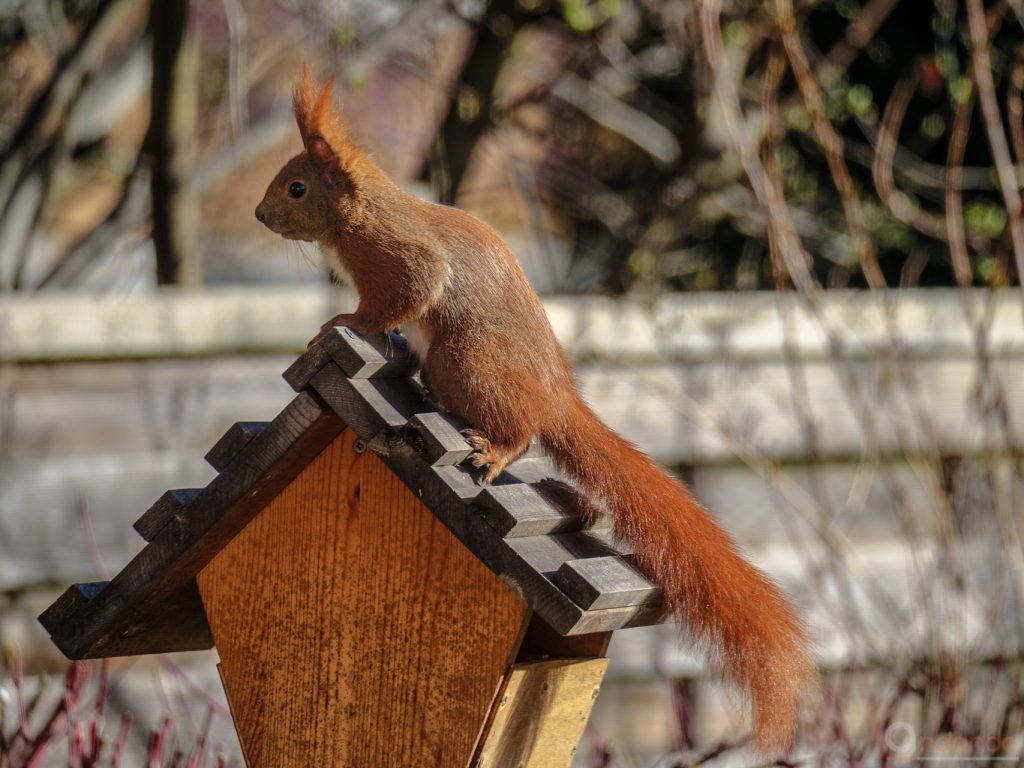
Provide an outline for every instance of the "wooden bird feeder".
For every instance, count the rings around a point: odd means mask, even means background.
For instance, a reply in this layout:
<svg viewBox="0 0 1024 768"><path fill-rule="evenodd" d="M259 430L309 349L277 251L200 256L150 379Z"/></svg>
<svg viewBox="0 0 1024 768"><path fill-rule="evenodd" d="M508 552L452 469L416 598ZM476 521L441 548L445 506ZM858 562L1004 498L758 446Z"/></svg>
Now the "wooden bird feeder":
<svg viewBox="0 0 1024 768"><path fill-rule="evenodd" d="M583 531L577 511L585 502L540 452L531 450L489 487L478 485L478 472L461 463L471 452L454 421L430 401L415 377L415 361L397 334L365 338L338 327L291 366L284 376L298 394L270 423L235 423L205 457L219 474L206 488L167 491L134 525L147 544L112 581L73 585L39 618L65 656L81 659L218 648L223 682L248 766L569 766L606 668L604 655L612 630L660 621L662 596L601 527Z"/></svg>

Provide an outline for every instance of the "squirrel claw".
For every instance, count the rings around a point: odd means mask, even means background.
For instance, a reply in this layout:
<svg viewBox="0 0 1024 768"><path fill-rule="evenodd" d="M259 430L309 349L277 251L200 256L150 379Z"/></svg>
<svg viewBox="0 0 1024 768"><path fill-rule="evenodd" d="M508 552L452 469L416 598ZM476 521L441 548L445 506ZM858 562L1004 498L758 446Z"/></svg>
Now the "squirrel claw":
<svg viewBox="0 0 1024 768"><path fill-rule="evenodd" d="M473 450L466 460L475 468L485 470L479 481L481 485L490 485L493 481L504 469L504 464L498 461L494 454L490 440L480 431L473 429L466 429L461 432Z"/></svg>
<svg viewBox="0 0 1024 768"><path fill-rule="evenodd" d="M344 313L335 316L330 320L322 325L319 332L307 345L307 349L319 342L332 331L335 327L342 326L351 326L354 316L352 313Z"/></svg>

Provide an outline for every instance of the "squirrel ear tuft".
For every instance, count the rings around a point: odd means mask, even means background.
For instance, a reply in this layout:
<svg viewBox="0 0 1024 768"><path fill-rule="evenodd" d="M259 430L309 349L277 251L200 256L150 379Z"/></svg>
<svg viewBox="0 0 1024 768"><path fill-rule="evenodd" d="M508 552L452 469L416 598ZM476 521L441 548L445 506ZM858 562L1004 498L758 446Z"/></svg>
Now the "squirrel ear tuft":
<svg viewBox="0 0 1024 768"><path fill-rule="evenodd" d="M311 159L329 181L336 181L340 175L352 178L365 160L365 155L355 142L349 138L348 129L339 111L334 107L332 98L333 78L321 86L305 65L294 89L294 111L305 149Z"/></svg>
<svg viewBox="0 0 1024 768"><path fill-rule="evenodd" d="M304 66L293 93L293 105L296 121L305 147L309 152L311 138L319 133L321 140L333 123L338 123L338 116L332 111L332 95L334 81L333 77L323 85L319 84L310 71L308 65Z"/></svg>

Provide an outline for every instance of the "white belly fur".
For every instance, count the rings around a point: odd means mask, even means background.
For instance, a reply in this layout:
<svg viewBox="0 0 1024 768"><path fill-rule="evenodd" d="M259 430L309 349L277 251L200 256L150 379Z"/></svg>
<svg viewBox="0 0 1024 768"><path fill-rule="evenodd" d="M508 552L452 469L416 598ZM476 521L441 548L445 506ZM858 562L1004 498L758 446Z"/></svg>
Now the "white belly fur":
<svg viewBox="0 0 1024 768"><path fill-rule="evenodd" d="M339 256L333 249L318 243L322 257L335 274L339 280L351 288L355 288L355 283Z"/></svg>
<svg viewBox="0 0 1024 768"><path fill-rule="evenodd" d="M399 329L405 338L410 348L421 362L425 361L430 347L430 343L419 322L411 321L401 325Z"/></svg>

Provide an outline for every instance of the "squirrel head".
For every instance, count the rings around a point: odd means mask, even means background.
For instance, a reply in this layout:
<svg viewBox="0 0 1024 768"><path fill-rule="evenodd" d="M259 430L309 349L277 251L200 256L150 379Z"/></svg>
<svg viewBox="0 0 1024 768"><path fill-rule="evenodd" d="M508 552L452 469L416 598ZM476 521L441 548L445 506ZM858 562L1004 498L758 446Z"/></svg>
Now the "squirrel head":
<svg viewBox="0 0 1024 768"><path fill-rule="evenodd" d="M293 93L294 112L305 150L287 162L270 184L255 212L256 218L274 232L286 238L313 242L323 240L358 215L360 186L367 173L370 162L363 151L349 138L346 124L332 103L333 79L322 85L315 80L308 68L304 67Z"/></svg>

